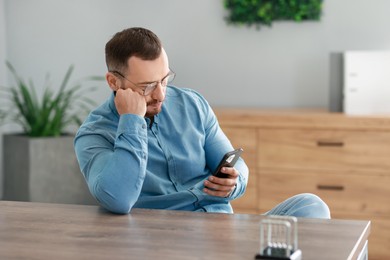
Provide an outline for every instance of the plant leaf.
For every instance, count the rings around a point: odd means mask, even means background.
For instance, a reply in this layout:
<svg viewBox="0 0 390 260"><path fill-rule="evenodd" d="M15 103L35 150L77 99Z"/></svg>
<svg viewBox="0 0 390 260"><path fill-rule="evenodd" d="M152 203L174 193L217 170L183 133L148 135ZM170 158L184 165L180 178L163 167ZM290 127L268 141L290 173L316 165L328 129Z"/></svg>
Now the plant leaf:
<svg viewBox="0 0 390 260"><path fill-rule="evenodd" d="M12 122L19 124L25 133L32 137L49 136L58 136L65 133L66 127L73 124L80 125L82 121L81 119L83 114L87 114L96 103L89 96L91 92L96 91L96 87L83 87L83 83L88 80L95 81L102 81L105 77L91 76L86 78L82 81L68 88L71 76L74 69L73 64L68 68L56 94L53 91L50 87L48 73L45 82L45 90L39 100L34 83L30 80L28 85L25 84L23 79L18 75L15 69L7 60L6 64L16 83L16 86L6 87L0 87L1 98L5 100L0 106L0 121L2 124Z"/></svg>

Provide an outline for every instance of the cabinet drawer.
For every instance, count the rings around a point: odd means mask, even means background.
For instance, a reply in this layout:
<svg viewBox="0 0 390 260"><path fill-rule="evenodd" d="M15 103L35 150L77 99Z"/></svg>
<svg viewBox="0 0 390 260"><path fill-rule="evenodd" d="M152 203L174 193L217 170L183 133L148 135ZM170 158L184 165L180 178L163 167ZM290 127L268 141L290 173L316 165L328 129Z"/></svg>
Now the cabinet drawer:
<svg viewBox="0 0 390 260"><path fill-rule="evenodd" d="M328 205L331 211L344 212L351 214L362 214L378 216L390 216L390 205L387 200L390 196L390 177L378 175L367 176L363 175L348 175L347 177L341 172L334 174L330 172L312 173L307 172L267 171L262 170L258 177L259 189L259 208L265 211L271 209L279 203L292 196L301 193L312 193L321 197Z"/></svg>
<svg viewBox="0 0 390 260"><path fill-rule="evenodd" d="M334 170L346 172L385 172L390 174L390 132L374 131L349 131L298 129L260 129L258 133L258 153L259 159L257 163L259 167L295 168L304 169L319 169Z"/></svg>

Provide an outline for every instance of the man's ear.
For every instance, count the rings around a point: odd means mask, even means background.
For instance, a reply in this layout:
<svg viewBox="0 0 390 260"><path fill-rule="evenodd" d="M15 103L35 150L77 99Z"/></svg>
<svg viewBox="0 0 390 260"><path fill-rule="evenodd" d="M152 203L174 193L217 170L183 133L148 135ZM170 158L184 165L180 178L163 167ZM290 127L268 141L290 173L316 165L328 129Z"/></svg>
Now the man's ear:
<svg viewBox="0 0 390 260"><path fill-rule="evenodd" d="M120 82L117 77L110 72L107 72L106 75L106 80L109 86L113 91L117 91L120 87Z"/></svg>

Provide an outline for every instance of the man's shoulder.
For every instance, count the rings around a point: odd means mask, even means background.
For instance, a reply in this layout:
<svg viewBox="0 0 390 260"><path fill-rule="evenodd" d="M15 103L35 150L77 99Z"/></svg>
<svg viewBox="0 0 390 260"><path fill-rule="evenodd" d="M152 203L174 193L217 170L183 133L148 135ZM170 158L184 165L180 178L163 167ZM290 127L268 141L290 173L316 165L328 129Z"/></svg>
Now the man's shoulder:
<svg viewBox="0 0 390 260"><path fill-rule="evenodd" d="M169 98L174 97L178 97L180 96L182 98L191 100L195 102L206 102L206 100L200 93L193 89L187 88L181 88L174 86L169 86L167 92L167 97Z"/></svg>
<svg viewBox="0 0 390 260"><path fill-rule="evenodd" d="M164 112L168 113L181 114L187 114L196 115L200 118L204 118L212 113L212 109L207 101L200 93L193 89L187 88L180 88L173 86L169 86L167 90L166 98L165 102L165 108Z"/></svg>
<svg viewBox="0 0 390 260"><path fill-rule="evenodd" d="M189 88L173 86L174 85L169 85L167 89L168 89L167 94L168 95L173 95L171 96L180 95L190 95L195 94L199 95L199 93L193 89Z"/></svg>
<svg viewBox="0 0 390 260"><path fill-rule="evenodd" d="M109 99L98 107L93 110L87 117L84 122L81 126L79 130L87 131L94 131L97 129L105 129L105 131L109 130L110 129L115 129L118 123L119 119L117 112L113 110L111 104L113 102L110 97Z"/></svg>

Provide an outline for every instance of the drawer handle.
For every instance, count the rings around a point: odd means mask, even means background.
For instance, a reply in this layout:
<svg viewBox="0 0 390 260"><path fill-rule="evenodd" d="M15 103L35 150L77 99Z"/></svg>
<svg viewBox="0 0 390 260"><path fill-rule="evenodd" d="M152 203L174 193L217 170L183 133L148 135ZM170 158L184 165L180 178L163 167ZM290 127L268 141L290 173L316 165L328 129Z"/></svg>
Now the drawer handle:
<svg viewBox="0 0 390 260"><path fill-rule="evenodd" d="M331 190L340 191L344 190L344 186L340 185L323 185L319 184L318 186L317 184L317 189L322 190Z"/></svg>
<svg viewBox="0 0 390 260"><path fill-rule="evenodd" d="M317 146L324 147L342 147L344 146L344 142L340 141L328 141L320 140L318 141L317 142Z"/></svg>

